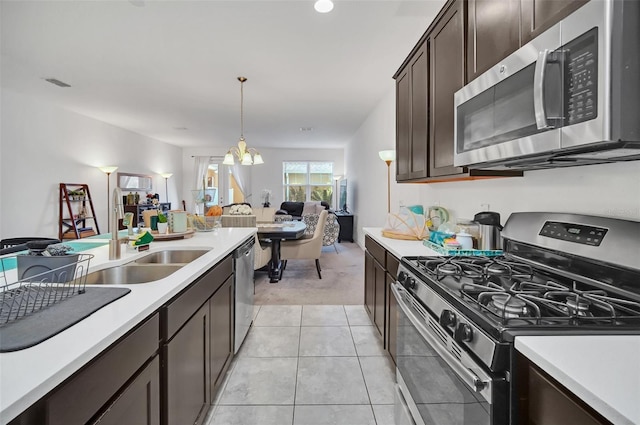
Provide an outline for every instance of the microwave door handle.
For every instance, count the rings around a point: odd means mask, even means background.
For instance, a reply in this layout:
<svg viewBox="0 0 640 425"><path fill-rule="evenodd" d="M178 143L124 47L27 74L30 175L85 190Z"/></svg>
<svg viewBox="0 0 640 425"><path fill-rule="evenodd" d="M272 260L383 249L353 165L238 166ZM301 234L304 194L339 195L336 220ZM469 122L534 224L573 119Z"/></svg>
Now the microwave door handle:
<svg viewBox="0 0 640 425"><path fill-rule="evenodd" d="M545 76L545 72L548 61L549 51L550 50L546 49L539 53L536 63L534 74L534 85L533 89L534 105L534 109L536 125L539 130L553 128L553 126L548 124L545 107L544 90Z"/></svg>
<svg viewBox="0 0 640 425"><path fill-rule="evenodd" d="M428 328L418 317L415 313L412 312L395 285L391 285L391 290L398 303L398 305L421 336L426 340L429 345L452 370L470 387L478 394L486 387L489 382L481 379L472 371L466 367L458 360L444 347L438 342L436 338ZM489 398L488 402L492 402Z"/></svg>

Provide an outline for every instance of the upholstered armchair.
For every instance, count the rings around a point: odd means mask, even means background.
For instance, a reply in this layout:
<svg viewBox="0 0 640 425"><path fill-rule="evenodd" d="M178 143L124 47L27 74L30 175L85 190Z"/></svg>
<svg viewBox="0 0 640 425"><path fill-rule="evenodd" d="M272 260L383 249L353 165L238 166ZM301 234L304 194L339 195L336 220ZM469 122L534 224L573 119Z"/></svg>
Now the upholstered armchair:
<svg viewBox="0 0 640 425"><path fill-rule="evenodd" d="M323 246L329 246L333 245L337 253L339 253L335 244L338 238L340 230L340 226L335 214L329 212L326 222L324 231L323 242Z"/></svg>
<svg viewBox="0 0 640 425"><path fill-rule="evenodd" d="M317 214L312 214L303 216L303 220L311 222L316 222L314 231L312 235L307 235L301 239L290 241L282 241L281 246L281 258L284 262L283 267L284 271L288 260L297 259L311 259L315 260L316 267L319 278L322 279L321 273L321 269L319 261L322 249L324 236L324 231L328 213L326 209Z"/></svg>
<svg viewBox="0 0 640 425"><path fill-rule="evenodd" d="M260 207L258 208L253 208L252 211L256 218L256 223L273 223L276 210L275 208L267 207Z"/></svg>
<svg viewBox="0 0 640 425"><path fill-rule="evenodd" d="M272 249L270 244L266 246L261 246L257 233L255 234L254 257L254 271L262 268L266 266L271 258L272 253Z"/></svg>

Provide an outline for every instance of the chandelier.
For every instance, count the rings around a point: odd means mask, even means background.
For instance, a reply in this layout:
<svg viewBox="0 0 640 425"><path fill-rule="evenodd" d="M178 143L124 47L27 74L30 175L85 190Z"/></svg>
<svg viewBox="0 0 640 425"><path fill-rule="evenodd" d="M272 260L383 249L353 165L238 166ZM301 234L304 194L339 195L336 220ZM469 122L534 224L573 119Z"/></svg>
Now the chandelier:
<svg viewBox="0 0 640 425"><path fill-rule="evenodd" d="M259 152L253 148L248 148L243 135L243 83L248 79L244 77L238 77L241 87L240 86L241 98L241 135L237 147L231 147L226 154L223 161L223 165L234 165L234 155L236 156L239 162L243 165L263 164L264 162Z"/></svg>

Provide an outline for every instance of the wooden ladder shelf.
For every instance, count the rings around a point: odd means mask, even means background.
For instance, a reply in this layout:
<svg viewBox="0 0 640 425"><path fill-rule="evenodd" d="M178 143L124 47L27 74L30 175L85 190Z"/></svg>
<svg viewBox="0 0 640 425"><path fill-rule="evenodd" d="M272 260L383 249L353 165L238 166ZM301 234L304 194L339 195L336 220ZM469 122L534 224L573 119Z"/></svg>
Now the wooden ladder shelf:
<svg viewBox="0 0 640 425"><path fill-rule="evenodd" d="M78 239L100 234L99 227L88 184L59 183L59 239Z"/></svg>

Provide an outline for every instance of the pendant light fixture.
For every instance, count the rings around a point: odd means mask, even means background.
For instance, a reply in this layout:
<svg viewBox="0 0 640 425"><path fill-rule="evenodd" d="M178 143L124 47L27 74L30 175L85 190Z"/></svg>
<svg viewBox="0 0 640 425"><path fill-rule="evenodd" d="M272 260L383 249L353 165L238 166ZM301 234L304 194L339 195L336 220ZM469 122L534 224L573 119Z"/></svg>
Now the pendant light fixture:
<svg viewBox="0 0 640 425"><path fill-rule="evenodd" d="M241 130L241 135L237 147L231 147L226 154L223 161L223 165L234 165L234 155L236 156L239 162L243 165L254 165L263 164L264 162L259 152L253 148L248 148L243 135L243 85L248 79L244 77L237 77L240 82L241 102L240 114Z"/></svg>

